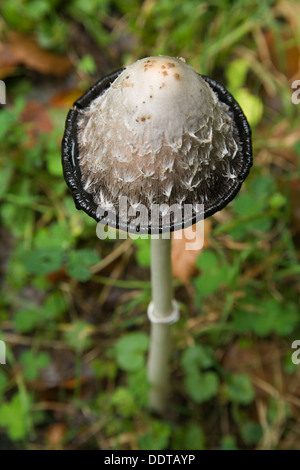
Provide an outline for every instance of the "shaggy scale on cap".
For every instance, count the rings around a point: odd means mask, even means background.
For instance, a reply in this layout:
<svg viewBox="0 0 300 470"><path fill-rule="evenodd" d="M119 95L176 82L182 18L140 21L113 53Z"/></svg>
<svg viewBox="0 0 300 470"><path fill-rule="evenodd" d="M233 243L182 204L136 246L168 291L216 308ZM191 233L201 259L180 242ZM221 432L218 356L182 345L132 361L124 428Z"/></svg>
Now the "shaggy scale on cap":
<svg viewBox="0 0 300 470"><path fill-rule="evenodd" d="M117 221L110 224L131 231L129 224L137 215L126 217L120 210L119 204L120 198L126 196L128 201L127 209L138 210L140 203L149 208L149 219L139 224L138 230L143 233L151 231L151 204L183 207L188 203L193 210L186 219L182 210L181 220L171 218L169 227L164 227L164 213L160 217L158 227L152 227L153 231L175 230L191 224L221 209L236 195L248 173L252 163L251 152L251 132L245 117L240 108L229 93L218 83L197 73L181 59L160 56L142 59L115 74L115 78L103 87L102 81L74 105L73 114L68 118L63 146L64 175L68 177L71 162L75 173L69 183L78 206L97 219L96 209L99 205L103 210L116 211ZM78 190L84 196L81 206ZM204 211L198 208L197 204L203 204Z"/></svg>

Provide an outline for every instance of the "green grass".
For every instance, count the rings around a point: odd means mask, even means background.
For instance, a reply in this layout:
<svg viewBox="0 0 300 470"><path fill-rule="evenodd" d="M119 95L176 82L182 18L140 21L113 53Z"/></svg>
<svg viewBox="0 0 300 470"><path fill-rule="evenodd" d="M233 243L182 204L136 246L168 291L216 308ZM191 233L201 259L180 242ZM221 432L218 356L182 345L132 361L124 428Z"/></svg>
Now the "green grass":
<svg viewBox="0 0 300 470"><path fill-rule="evenodd" d="M71 55L75 66L71 81L75 90L86 88L103 75L140 57L158 54L182 56L198 71L211 76L227 86L243 107L253 130L254 166L239 195L221 214L211 218L212 226L208 246L196 260L198 274L186 285L174 280L175 294L183 308L180 321L175 325L172 359L172 398L164 418L153 416L147 408L148 385L145 373L149 328L146 311L150 299L149 240L136 240L122 251L121 240L99 240L96 236L96 223L85 214L76 210L63 178L60 160L60 144L68 103L57 109L45 95L44 78L20 65L6 76L8 104L0 110L0 194L2 291L0 301L0 337L7 345L7 365L0 365L0 445L21 449L49 448L102 449L299 449L299 401L296 395L299 366L292 363L292 342L300 338L299 309L299 189L299 110L291 101L291 77L286 65L291 44L297 44L298 27L279 7L279 2L242 0L221 2L163 0L154 2L73 0L63 5L55 0L4 0L0 7L5 32L16 30L28 35L33 33L42 48ZM24 122L31 99L42 102L54 130L48 133L38 131L38 120ZM76 28L80 22L88 47L79 51L76 47ZM65 94L71 80L69 75L56 84ZM266 31L281 41L274 46L266 40ZM54 436L55 426L61 426L63 433L57 442Z"/></svg>

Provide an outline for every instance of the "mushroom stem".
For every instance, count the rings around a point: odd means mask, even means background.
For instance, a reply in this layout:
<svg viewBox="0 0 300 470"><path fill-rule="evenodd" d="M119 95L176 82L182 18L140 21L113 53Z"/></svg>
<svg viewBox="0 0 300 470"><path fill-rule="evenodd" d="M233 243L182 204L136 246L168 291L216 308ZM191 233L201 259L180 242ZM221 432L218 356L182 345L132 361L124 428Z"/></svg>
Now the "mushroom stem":
<svg viewBox="0 0 300 470"><path fill-rule="evenodd" d="M173 300L171 257L171 239L164 239L160 235L155 237L151 237L151 265L152 301L148 309L148 315L151 322L150 345L148 361L148 377L151 387L149 400L151 409L159 413L164 411L167 399L169 388L169 362L171 339L171 324L178 319L175 302ZM175 306L175 317L174 314L174 304Z"/></svg>
<svg viewBox="0 0 300 470"><path fill-rule="evenodd" d="M172 278L171 255L171 238L162 239L162 235L156 235L157 238L151 237L151 273L152 293L152 297L154 305L154 314L158 317L168 317L173 309L172 301L173 297Z"/></svg>

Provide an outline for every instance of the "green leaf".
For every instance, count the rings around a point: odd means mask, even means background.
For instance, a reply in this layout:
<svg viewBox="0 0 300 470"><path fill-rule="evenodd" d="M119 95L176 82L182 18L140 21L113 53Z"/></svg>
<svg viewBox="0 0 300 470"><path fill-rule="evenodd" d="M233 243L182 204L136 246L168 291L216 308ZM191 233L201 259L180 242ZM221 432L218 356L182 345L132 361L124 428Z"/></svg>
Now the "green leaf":
<svg viewBox="0 0 300 470"><path fill-rule="evenodd" d="M185 350L182 356L181 364L186 373L190 373L189 372L193 373L195 368L205 369L211 367L214 363L213 350L209 346L201 345L195 345L197 346L190 347Z"/></svg>
<svg viewBox="0 0 300 470"><path fill-rule="evenodd" d="M277 184L275 179L273 176L267 175L269 176L259 176L252 181L251 190L252 194L257 198L261 198L265 199L268 198L275 193Z"/></svg>
<svg viewBox="0 0 300 470"><path fill-rule="evenodd" d="M0 176L0 198L2 198L5 194L8 188L9 188L11 176L13 171L13 166L11 165L7 165L6 167L2 167L1 169Z"/></svg>
<svg viewBox="0 0 300 470"><path fill-rule="evenodd" d="M138 439L140 450L163 450L167 448L168 443L171 432L170 426L166 423L161 422L157 421L153 421L151 428L152 428L151 433L147 433L142 436Z"/></svg>
<svg viewBox="0 0 300 470"><path fill-rule="evenodd" d="M213 366L215 364L213 351L210 347L202 345L196 345L185 350L182 357L181 363L185 373L185 386L187 391L193 400L199 403L206 401L215 396L218 390L219 382L217 375L213 372L202 372L202 369L206 369Z"/></svg>
<svg viewBox="0 0 300 470"><path fill-rule="evenodd" d="M8 382L8 380L7 376L2 369L1 371L0 369L0 400L2 403L2 397Z"/></svg>
<svg viewBox="0 0 300 470"><path fill-rule="evenodd" d="M61 249L65 249L69 248L72 244L73 240L70 236L70 229L66 223L60 222L54 222L48 227L44 227L38 230L35 235L34 242L35 248L42 249L57 249L58 246Z"/></svg>
<svg viewBox="0 0 300 470"><path fill-rule="evenodd" d="M219 262L217 256L211 251L204 251L198 256L197 261L197 267L201 270L210 272L219 266Z"/></svg>
<svg viewBox="0 0 300 470"><path fill-rule="evenodd" d="M95 73L97 69L93 56L90 54L85 54L77 64L77 67L78 71L83 72L87 74L91 75Z"/></svg>
<svg viewBox="0 0 300 470"><path fill-rule="evenodd" d="M243 223L244 224L240 223L228 231L228 232L233 239L238 240L243 239L246 237L248 230L248 225Z"/></svg>
<svg viewBox="0 0 300 470"><path fill-rule="evenodd" d="M221 266L217 257L212 251L203 251L199 256L197 260L197 267L204 273L197 277L194 282L197 292L197 293L200 298L207 295L214 293L227 278L228 272L227 266Z"/></svg>
<svg viewBox="0 0 300 470"><path fill-rule="evenodd" d="M234 209L237 215L242 216L253 216L257 214L260 214L263 208L262 205L261 201L255 199L252 195L247 193L248 194L242 194L237 197L234 201Z"/></svg>
<svg viewBox="0 0 300 470"><path fill-rule="evenodd" d="M54 292L48 296L45 302L42 306L38 307L31 308L25 309L21 309L17 311L14 317L14 325L17 331L23 333L27 333L35 329L37 326L50 320L54 320L66 310L66 305L65 301L60 292Z"/></svg>
<svg viewBox="0 0 300 470"><path fill-rule="evenodd" d="M30 229L32 229L33 221L33 212L31 208L22 207L18 207L18 203L12 202L14 203L2 203L0 217L2 220L4 225L9 228L13 235L18 238L23 237L26 232ZM34 205L34 202L29 202L28 205Z"/></svg>
<svg viewBox="0 0 300 470"><path fill-rule="evenodd" d="M17 117L16 109L12 110L3 108L1 111L0 116L0 141L2 142L5 137L6 134L13 129L16 124L18 116ZM21 103L24 104L24 102Z"/></svg>
<svg viewBox="0 0 300 470"><path fill-rule="evenodd" d="M81 250L71 251L68 258L67 269L69 275L74 278L82 282L88 281L92 275L92 274L89 268L100 261L99 255L93 250L89 249L83 249Z"/></svg>
<svg viewBox="0 0 300 470"><path fill-rule="evenodd" d="M272 332L275 332L281 336L285 336L291 334L299 323L299 317L297 312L297 308L292 302L284 306L272 299L268 300L261 300L253 311L244 310L240 308L235 311L233 315L233 324L238 333L244 333L248 331L252 331L259 336L266 336ZM255 307L255 302L253 300L254 305Z"/></svg>
<svg viewBox="0 0 300 470"><path fill-rule="evenodd" d="M176 429L175 430L172 435L172 449L189 450L205 450L205 436L202 428L198 424L192 423L188 423Z"/></svg>
<svg viewBox="0 0 300 470"><path fill-rule="evenodd" d="M101 359L97 358L93 360L91 364L96 377L99 379L101 379L105 377L109 378L110 380L114 380L117 374L117 366L114 361L102 361Z"/></svg>
<svg viewBox="0 0 300 470"><path fill-rule="evenodd" d="M271 208L276 209L278 209L286 205L287 203L287 198L283 195L280 193L277 192L271 196L269 203Z"/></svg>
<svg viewBox="0 0 300 470"><path fill-rule="evenodd" d="M237 374L231 376L228 380L226 389L225 389L227 397L232 402L244 405L246 405L252 402L255 396L255 392L249 377L243 374Z"/></svg>
<svg viewBox="0 0 300 470"><path fill-rule="evenodd" d="M59 152L55 152L48 152L46 155L47 168L50 174L56 176L62 176L63 174L61 161Z"/></svg>
<svg viewBox="0 0 300 470"><path fill-rule="evenodd" d="M243 424L242 424L240 428L242 437L245 443L249 445L254 445L258 443L262 437L263 436L263 432L262 427L258 424L251 421L249 421Z"/></svg>
<svg viewBox="0 0 300 470"><path fill-rule="evenodd" d="M50 361L49 355L43 352L37 353L32 350L29 350L22 353L20 357L20 362L23 367L23 373L26 380L32 381L38 378L39 372L40 370L45 368L49 365Z"/></svg>
<svg viewBox="0 0 300 470"><path fill-rule="evenodd" d="M209 295L217 291L221 284L227 279L224 275L226 271L225 269L220 269L212 273L207 273L200 276L195 280L195 286L197 290L197 293L200 297L203 296Z"/></svg>
<svg viewBox="0 0 300 470"><path fill-rule="evenodd" d="M50 295L47 298L41 310L40 317L41 321L46 320L53 320L60 316L61 314L65 312L66 308L66 303L61 293L59 292L55 292Z"/></svg>
<svg viewBox="0 0 300 470"><path fill-rule="evenodd" d="M9 436L11 440L16 441L20 440L26 437L28 429L28 422L26 417L29 403L23 403L20 393L16 393L13 397L10 402L2 404L0 407L0 425L6 428Z"/></svg>
<svg viewBox="0 0 300 470"><path fill-rule="evenodd" d="M225 69L228 86L228 89L234 93L236 90L244 85L247 73L249 69L249 62L243 58L232 60L229 64Z"/></svg>
<svg viewBox="0 0 300 470"><path fill-rule="evenodd" d="M28 271L33 274L46 274L60 269L63 264L64 249L57 247L56 248L46 249L38 249L28 252L23 255L23 261Z"/></svg>
<svg viewBox="0 0 300 470"><path fill-rule="evenodd" d="M246 88L241 88L235 91L235 100L239 103L245 114L250 124L254 126L259 123L263 115L264 108L262 100L258 96L253 94Z"/></svg>
<svg viewBox="0 0 300 470"><path fill-rule="evenodd" d="M151 253L150 243L147 239L139 238L135 240L134 239L134 244L137 248L136 257L138 264L142 267L149 267L150 265Z"/></svg>
<svg viewBox="0 0 300 470"><path fill-rule="evenodd" d="M247 223L247 227L249 231L265 232L269 231L272 226L273 222L272 218L269 216L263 216L265 217L260 217L260 218Z"/></svg>
<svg viewBox="0 0 300 470"><path fill-rule="evenodd" d="M91 325L86 322L81 320L77 320L72 323L69 328L65 333L65 339L72 348L77 351L82 351L89 347L91 343L90 335L93 330Z"/></svg>
<svg viewBox="0 0 300 470"><path fill-rule="evenodd" d="M17 311L14 317L13 323L16 330L22 333L27 333L33 330L40 321L41 319L39 312L35 309L22 309L18 311Z"/></svg>
<svg viewBox="0 0 300 470"><path fill-rule="evenodd" d="M124 387L118 387L111 396L111 403L115 408L116 412L125 418L129 418L134 416L138 412L136 405L135 399L133 395L129 389Z"/></svg>
<svg viewBox="0 0 300 470"><path fill-rule="evenodd" d="M233 322L235 328L238 333L245 333L249 331L253 331L260 336L266 336L272 331L273 327L273 323L272 314L268 313L268 314L239 310L234 313Z"/></svg>
<svg viewBox="0 0 300 470"><path fill-rule="evenodd" d="M193 400L197 403L201 403L209 400L217 395L219 384L219 380L217 375L213 372L200 373L200 372L195 370L194 373L190 373L186 375L185 380L185 386L188 393Z"/></svg>
<svg viewBox="0 0 300 470"><path fill-rule="evenodd" d="M134 332L126 335L117 341L115 347L116 359L119 366L122 370L129 371L136 371L144 367L145 357L145 353L148 348L149 340L148 336L144 333L140 332Z"/></svg>
<svg viewBox="0 0 300 470"><path fill-rule="evenodd" d="M148 396L150 389L150 385L148 381L147 372L146 368L140 368L137 370L129 373L127 378L129 387L131 391L135 398L136 404L143 407L148 405Z"/></svg>
<svg viewBox="0 0 300 470"><path fill-rule="evenodd" d="M223 450L237 450L238 448L236 443L236 439L234 436L230 435L224 435L221 440L221 444L220 449Z"/></svg>

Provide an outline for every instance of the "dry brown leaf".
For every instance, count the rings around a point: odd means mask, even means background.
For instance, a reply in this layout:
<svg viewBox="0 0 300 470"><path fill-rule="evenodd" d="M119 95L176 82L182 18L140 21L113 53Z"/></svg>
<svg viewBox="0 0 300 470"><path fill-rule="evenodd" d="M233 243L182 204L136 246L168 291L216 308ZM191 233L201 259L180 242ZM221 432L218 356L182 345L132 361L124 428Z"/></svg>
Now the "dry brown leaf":
<svg viewBox="0 0 300 470"><path fill-rule="evenodd" d="M83 91L77 88L73 88L73 89L61 91L53 96L50 103L52 107L59 108L67 109L72 107L74 102L83 94Z"/></svg>
<svg viewBox="0 0 300 470"><path fill-rule="evenodd" d="M27 129L27 133L30 137L29 141L26 145L30 148L34 145L39 136L40 133L49 133L53 130L53 126L46 109L41 103L33 101L28 101L22 113L21 122L30 124L29 128Z"/></svg>
<svg viewBox="0 0 300 470"><path fill-rule="evenodd" d="M64 423L54 423L47 428L45 434L45 438L47 442L48 445L53 449L57 449L61 448L63 440L64 440L67 430L67 425Z"/></svg>
<svg viewBox="0 0 300 470"><path fill-rule="evenodd" d="M204 248L208 246L208 237L211 230L211 224L209 220L197 222L196 225L174 233L172 241L172 251L171 255L172 261L172 268L174 277L185 283L187 283L191 277L197 273L196 262L198 255ZM201 234L201 224L204 224L204 243L201 242L194 246L195 240L194 230L197 230L197 233ZM178 237L180 239L175 239L174 237ZM188 249L193 246L194 249Z"/></svg>
<svg viewBox="0 0 300 470"><path fill-rule="evenodd" d="M264 33L266 42L269 52L270 57L275 68L286 75L289 79L298 78L300 67L300 50L299 43L294 39L297 37L300 24L299 20L300 6L297 2L290 2L282 1L275 4L274 12L277 17L282 19L283 17L288 27L285 31L281 31L278 33L275 28L271 29L267 29ZM284 62L282 59L282 50L284 47Z"/></svg>
<svg viewBox="0 0 300 470"><path fill-rule="evenodd" d="M43 74L58 76L63 76L67 74L72 67L72 63L66 56L45 50L40 47L33 36L25 35L11 31L7 36L6 42L0 43L0 75L4 77L7 72L14 70L15 67L19 65L24 65L29 68Z"/></svg>

